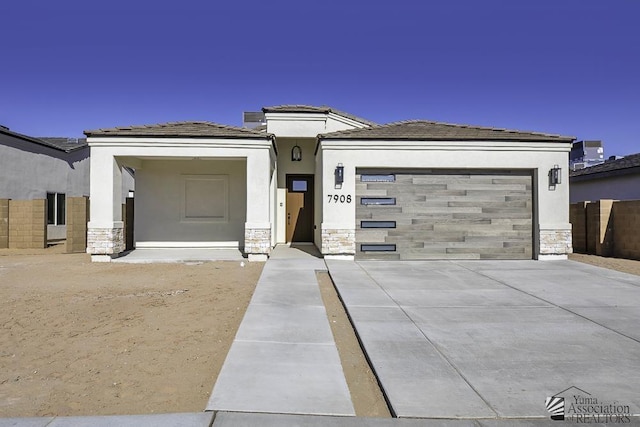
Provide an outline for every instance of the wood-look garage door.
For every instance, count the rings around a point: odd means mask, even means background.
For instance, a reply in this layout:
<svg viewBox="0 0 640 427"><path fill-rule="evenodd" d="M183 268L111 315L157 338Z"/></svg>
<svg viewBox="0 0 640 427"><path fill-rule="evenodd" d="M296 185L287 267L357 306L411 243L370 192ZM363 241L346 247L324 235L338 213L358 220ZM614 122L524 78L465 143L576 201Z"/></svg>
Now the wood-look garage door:
<svg viewBox="0 0 640 427"><path fill-rule="evenodd" d="M532 259L532 171L426 170L414 171L358 170L356 177L356 228L357 258L362 259Z"/></svg>

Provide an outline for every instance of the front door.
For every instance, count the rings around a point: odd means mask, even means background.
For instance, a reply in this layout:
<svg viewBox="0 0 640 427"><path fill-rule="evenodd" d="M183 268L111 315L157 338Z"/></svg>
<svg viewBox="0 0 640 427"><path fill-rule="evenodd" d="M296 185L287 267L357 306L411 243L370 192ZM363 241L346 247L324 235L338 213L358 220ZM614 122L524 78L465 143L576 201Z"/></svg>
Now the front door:
<svg viewBox="0 0 640 427"><path fill-rule="evenodd" d="M313 190L314 186L313 175L287 175L286 217L286 238L287 242L313 242Z"/></svg>

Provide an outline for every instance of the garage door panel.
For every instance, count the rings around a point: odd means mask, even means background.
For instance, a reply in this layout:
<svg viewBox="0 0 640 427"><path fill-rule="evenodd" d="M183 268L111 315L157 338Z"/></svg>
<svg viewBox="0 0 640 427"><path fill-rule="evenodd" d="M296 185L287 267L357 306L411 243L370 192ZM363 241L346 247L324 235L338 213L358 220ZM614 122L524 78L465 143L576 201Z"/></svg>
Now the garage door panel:
<svg viewBox="0 0 640 427"><path fill-rule="evenodd" d="M394 253L400 259L532 259L532 175L530 171L515 172L493 171L410 171L400 171L385 171L386 175L370 176L365 179L386 179L387 182L361 182L361 176L370 172L357 171L356 215L357 221L356 237L358 258L373 259L392 259ZM395 221L395 227L386 229L361 229L361 220L380 221ZM361 197L386 197L395 199L395 205L361 205ZM387 246L364 246L377 252L362 251L362 244L368 243ZM379 252L379 248L396 250L383 254Z"/></svg>

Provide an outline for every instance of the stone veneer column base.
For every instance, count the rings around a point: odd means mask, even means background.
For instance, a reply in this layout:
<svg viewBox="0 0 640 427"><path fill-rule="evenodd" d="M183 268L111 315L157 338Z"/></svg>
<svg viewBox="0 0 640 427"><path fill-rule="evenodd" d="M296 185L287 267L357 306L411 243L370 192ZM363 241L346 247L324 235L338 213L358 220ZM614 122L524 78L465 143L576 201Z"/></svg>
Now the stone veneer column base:
<svg viewBox="0 0 640 427"><path fill-rule="evenodd" d="M540 229L540 243L539 260L550 259L564 259L557 256L563 256L566 260L566 255L572 253L572 241L571 228L567 229Z"/></svg>
<svg viewBox="0 0 640 427"><path fill-rule="evenodd" d="M245 228L245 244L244 251L248 256L249 261L266 261L271 251L271 228Z"/></svg>
<svg viewBox="0 0 640 427"><path fill-rule="evenodd" d="M355 229L339 229L323 228L321 236L322 242L321 251L323 255L341 255L354 256L356 251L355 233Z"/></svg>
<svg viewBox="0 0 640 427"><path fill-rule="evenodd" d="M92 254L92 260L94 260L94 256L101 255L105 255L112 258L125 250L124 231L121 222L120 224L116 223L114 228L93 227L89 226L87 232L87 253ZM106 261L106 257L103 257L102 262ZM97 261L97 256L95 260Z"/></svg>

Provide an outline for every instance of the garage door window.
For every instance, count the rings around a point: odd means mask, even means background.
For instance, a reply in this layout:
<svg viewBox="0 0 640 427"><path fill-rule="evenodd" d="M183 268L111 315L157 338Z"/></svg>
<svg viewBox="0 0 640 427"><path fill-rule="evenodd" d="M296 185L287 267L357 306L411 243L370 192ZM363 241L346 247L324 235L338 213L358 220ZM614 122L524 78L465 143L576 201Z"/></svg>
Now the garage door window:
<svg viewBox="0 0 640 427"><path fill-rule="evenodd" d="M396 245L394 244L361 244L360 250L363 252L395 252L396 250Z"/></svg>
<svg viewBox="0 0 640 427"><path fill-rule="evenodd" d="M395 175L393 174L365 174L361 175L361 182L395 182Z"/></svg>
<svg viewBox="0 0 640 427"><path fill-rule="evenodd" d="M396 228L396 221L361 221L361 228Z"/></svg>
<svg viewBox="0 0 640 427"><path fill-rule="evenodd" d="M396 205L396 198L394 197L364 197L362 198L361 199L361 204L364 205Z"/></svg>

